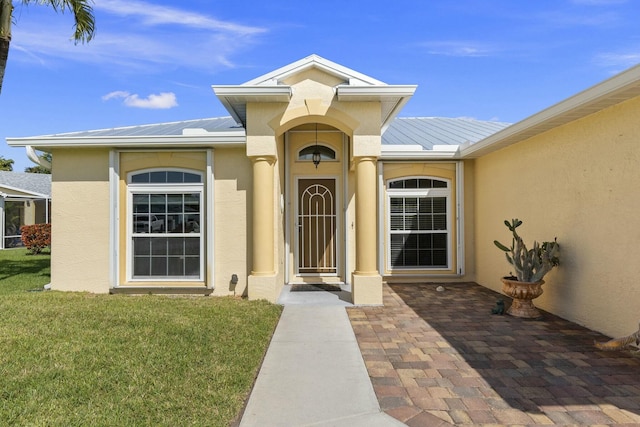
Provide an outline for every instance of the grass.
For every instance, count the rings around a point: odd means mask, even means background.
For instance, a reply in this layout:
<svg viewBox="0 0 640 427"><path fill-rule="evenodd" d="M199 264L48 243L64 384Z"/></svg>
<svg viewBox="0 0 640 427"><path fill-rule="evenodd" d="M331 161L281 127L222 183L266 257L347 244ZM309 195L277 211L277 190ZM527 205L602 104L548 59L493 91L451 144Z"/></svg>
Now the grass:
<svg viewBox="0 0 640 427"><path fill-rule="evenodd" d="M47 255L30 256L21 251L0 251L0 425L90 425L94 426L187 425L228 426L240 413L282 309L263 301L248 301L235 298L104 295L55 292L26 292L48 283L49 265ZM16 265L25 262L24 269Z"/></svg>
<svg viewBox="0 0 640 427"><path fill-rule="evenodd" d="M0 296L21 291L40 289L50 281L50 254L47 252L37 255L28 255L26 249L9 249L0 251Z"/></svg>

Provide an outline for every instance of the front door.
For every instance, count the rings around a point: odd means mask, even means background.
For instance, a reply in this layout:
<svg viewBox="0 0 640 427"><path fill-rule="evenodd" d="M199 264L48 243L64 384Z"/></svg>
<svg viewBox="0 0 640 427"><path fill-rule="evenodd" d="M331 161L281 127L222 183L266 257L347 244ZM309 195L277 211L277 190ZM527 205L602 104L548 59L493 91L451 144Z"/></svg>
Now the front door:
<svg viewBox="0 0 640 427"><path fill-rule="evenodd" d="M297 214L296 222L297 228L297 275L337 275L336 233L337 227L336 190L336 180L332 178L322 179L298 179Z"/></svg>

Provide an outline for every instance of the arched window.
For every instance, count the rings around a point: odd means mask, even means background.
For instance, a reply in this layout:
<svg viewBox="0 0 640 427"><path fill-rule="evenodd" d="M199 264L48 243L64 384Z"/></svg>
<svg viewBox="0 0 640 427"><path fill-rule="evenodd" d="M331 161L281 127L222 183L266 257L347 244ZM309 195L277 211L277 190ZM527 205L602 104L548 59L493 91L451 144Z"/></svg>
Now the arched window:
<svg viewBox="0 0 640 427"><path fill-rule="evenodd" d="M130 175L130 183L172 183L174 184L179 183L202 183L202 177L200 174L174 170L164 170L162 171L153 171L137 173Z"/></svg>
<svg viewBox="0 0 640 427"><path fill-rule="evenodd" d="M313 157L313 153L317 150L320 154L320 158L322 161L331 160L336 160L336 152L329 147L322 145L311 145L300 150L298 154L298 160L303 161L312 161Z"/></svg>
<svg viewBox="0 0 640 427"><path fill-rule="evenodd" d="M449 182L443 179L422 177L411 177L387 181L388 231L388 265L390 269L437 269L448 268L450 261L450 217L449 213L450 187Z"/></svg>
<svg viewBox="0 0 640 427"><path fill-rule="evenodd" d="M130 174L128 186L128 211L127 220L131 265L129 276L131 280L203 280L203 233L202 226L204 199L202 174L196 172L179 170L150 170Z"/></svg>

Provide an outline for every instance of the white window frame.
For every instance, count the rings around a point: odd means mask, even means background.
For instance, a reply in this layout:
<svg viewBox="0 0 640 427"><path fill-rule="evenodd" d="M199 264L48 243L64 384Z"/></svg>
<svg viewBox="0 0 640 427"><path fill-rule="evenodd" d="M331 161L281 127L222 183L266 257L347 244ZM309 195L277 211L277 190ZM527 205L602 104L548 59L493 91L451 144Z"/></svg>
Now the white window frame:
<svg viewBox="0 0 640 427"><path fill-rule="evenodd" d="M206 276L205 267L205 242L207 238L206 225L206 207L204 174L200 171L180 168L152 168L130 172L127 176L127 193L126 220L127 256L126 266L127 272L127 281L132 282L203 282ZM198 193L200 200L200 225L199 233L151 233L152 237L199 237L199 277L173 276L134 277L133 270L133 241L134 235L139 236L138 232L133 234L133 194L183 194L186 193ZM163 171L188 173L200 176L200 183L131 183L132 176L150 172L165 172Z"/></svg>
<svg viewBox="0 0 640 427"><path fill-rule="evenodd" d="M387 246L386 250L387 266L387 271L406 271L410 270L431 271L438 271L451 269L453 257L452 231L452 217L455 213L451 207L451 180L445 178L433 176L408 176L396 178L386 180L386 220L387 224L386 235ZM446 231L437 230L437 234L446 234L447 249L447 261L446 266L393 266L391 252L391 236L394 234L404 234L411 233L405 230L397 231L391 229L391 199L395 197L406 197L429 198L444 197L446 205ZM403 189L390 188L390 183L401 181L410 180L413 179L426 179L443 182L447 184L446 188L419 188ZM419 234L428 234L433 233L433 231L430 231Z"/></svg>

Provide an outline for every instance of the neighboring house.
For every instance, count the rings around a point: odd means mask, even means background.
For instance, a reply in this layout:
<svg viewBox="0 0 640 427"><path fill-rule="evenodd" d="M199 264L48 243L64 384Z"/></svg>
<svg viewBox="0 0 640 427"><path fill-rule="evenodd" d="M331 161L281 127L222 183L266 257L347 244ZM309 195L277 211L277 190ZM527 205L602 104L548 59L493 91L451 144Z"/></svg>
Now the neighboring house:
<svg viewBox="0 0 640 427"><path fill-rule="evenodd" d="M23 173L4 171L0 171L0 220L1 224L0 235L0 249L22 246L20 226L49 222L51 202L51 176L47 174Z"/></svg>
<svg viewBox="0 0 640 427"><path fill-rule="evenodd" d="M550 240L557 236L562 249L561 266L548 275L544 294L536 302L541 308L613 336L636 329L640 291L638 258L640 235L640 67L635 67L514 125L465 119L396 117L417 88L412 85L389 85L314 55L237 86L213 85L213 91L232 116L227 117L24 138L8 138L10 146L28 146L53 153L53 216L52 289L100 292L199 292L217 295L239 294L276 301L284 284L300 282L348 283L355 304L382 304L382 281L417 282L474 281L497 291L510 268L492 240L509 238L502 221L516 217L525 221L520 233L527 239Z"/></svg>

